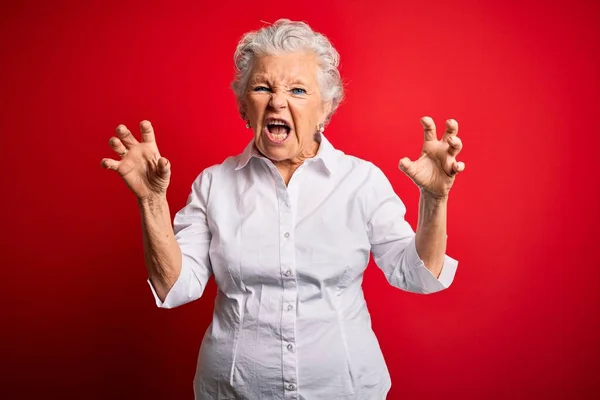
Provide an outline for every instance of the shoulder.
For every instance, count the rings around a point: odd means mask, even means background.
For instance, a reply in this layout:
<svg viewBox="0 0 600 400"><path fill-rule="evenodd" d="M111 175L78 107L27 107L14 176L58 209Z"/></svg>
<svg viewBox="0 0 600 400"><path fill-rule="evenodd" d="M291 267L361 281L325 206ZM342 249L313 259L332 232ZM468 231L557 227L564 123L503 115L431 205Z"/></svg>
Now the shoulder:
<svg viewBox="0 0 600 400"><path fill-rule="evenodd" d="M353 155L348 155L336 149L336 168L340 173L342 175L352 174L354 180L365 180L371 182L374 180L379 181L382 179L387 179L380 167L373 162Z"/></svg>
<svg viewBox="0 0 600 400"><path fill-rule="evenodd" d="M338 181L341 184L351 185L354 189L355 198L360 202L364 203L366 209L376 206L382 202L390 199L398 197L388 177L380 167L375 162L368 160L336 150L336 166L338 177Z"/></svg>
<svg viewBox="0 0 600 400"><path fill-rule="evenodd" d="M227 187L227 178L223 179L229 170L233 171L236 164L235 157L229 157L220 163L211 165L201 170L196 176L191 185L191 191L188 197L188 205L190 202L201 204L206 208L211 203L214 196L219 191L219 187Z"/></svg>
<svg viewBox="0 0 600 400"><path fill-rule="evenodd" d="M222 179L227 176L233 174L238 164L239 156L231 156L226 158L223 162L210 165L199 172L194 181L194 185L199 185L213 182L215 178Z"/></svg>

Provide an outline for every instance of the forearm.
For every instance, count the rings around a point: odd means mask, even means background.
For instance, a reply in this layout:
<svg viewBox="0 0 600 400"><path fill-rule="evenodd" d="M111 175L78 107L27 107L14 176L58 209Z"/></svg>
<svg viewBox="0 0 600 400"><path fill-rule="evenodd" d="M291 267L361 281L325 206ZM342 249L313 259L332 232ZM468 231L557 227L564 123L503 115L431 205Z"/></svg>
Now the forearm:
<svg viewBox="0 0 600 400"><path fill-rule="evenodd" d="M180 274L182 262L182 254L174 235L168 203L165 196L160 197L151 198L138 201L141 216L145 261L148 272L148 276L159 298L164 301L169 291L177 280Z"/></svg>
<svg viewBox="0 0 600 400"><path fill-rule="evenodd" d="M417 253L427 268L431 271L434 276L439 277L444 261L446 251L447 235L446 229L447 219L447 197L441 198L437 198L422 190L419 202L419 207L418 222L415 241Z"/></svg>

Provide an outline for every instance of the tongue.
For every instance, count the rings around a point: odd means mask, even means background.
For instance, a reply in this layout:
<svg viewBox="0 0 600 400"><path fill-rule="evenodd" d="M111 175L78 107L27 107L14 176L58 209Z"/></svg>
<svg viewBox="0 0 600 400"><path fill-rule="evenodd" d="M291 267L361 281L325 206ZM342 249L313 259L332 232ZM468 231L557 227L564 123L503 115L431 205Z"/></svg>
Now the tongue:
<svg viewBox="0 0 600 400"><path fill-rule="evenodd" d="M273 125L269 126L269 132L273 134L280 135L289 133L288 132L288 131L284 126L278 125Z"/></svg>

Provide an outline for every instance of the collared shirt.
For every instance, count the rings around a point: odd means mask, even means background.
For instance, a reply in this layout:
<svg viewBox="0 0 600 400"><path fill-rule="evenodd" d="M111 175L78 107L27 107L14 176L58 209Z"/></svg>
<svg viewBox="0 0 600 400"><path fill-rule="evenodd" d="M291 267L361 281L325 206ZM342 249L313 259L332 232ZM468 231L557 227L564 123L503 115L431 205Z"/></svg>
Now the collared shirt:
<svg viewBox="0 0 600 400"><path fill-rule="evenodd" d="M259 154L251 141L242 154L205 169L194 182L186 205L174 217L174 228L183 256L181 274L162 303L150 283L158 307L173 308L200 298L212 274L218 286L212 322L205 334L199 353L194 385L195 399L358 399L365 400L384 399L391 386L389 373L371 324L361 285L371 254L391 285L407 291L425 294L443 290L452 283L458 262L446 255L439 279L426 268L416 252L414 231L404 218L406 209L382 171L373 164L339 151L323 136L317 155L305 161L294 173L287 187L273 162Z"/></svg>

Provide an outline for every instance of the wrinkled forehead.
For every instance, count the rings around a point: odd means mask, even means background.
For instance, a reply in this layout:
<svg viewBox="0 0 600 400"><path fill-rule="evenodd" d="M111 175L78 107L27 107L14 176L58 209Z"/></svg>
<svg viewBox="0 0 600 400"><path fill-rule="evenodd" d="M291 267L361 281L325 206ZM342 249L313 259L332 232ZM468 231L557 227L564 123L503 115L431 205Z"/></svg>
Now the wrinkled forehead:
<svg viewBox="0 0 600 400"><path fill-rule="evenodd" d="M318 64L316 55L311 52L294 52L281 54L257 56L254 61L249 83L256 83L263 82L275 85L287 85L295 83L301 83L307 85L317 85L317 80Z"/></svg>

